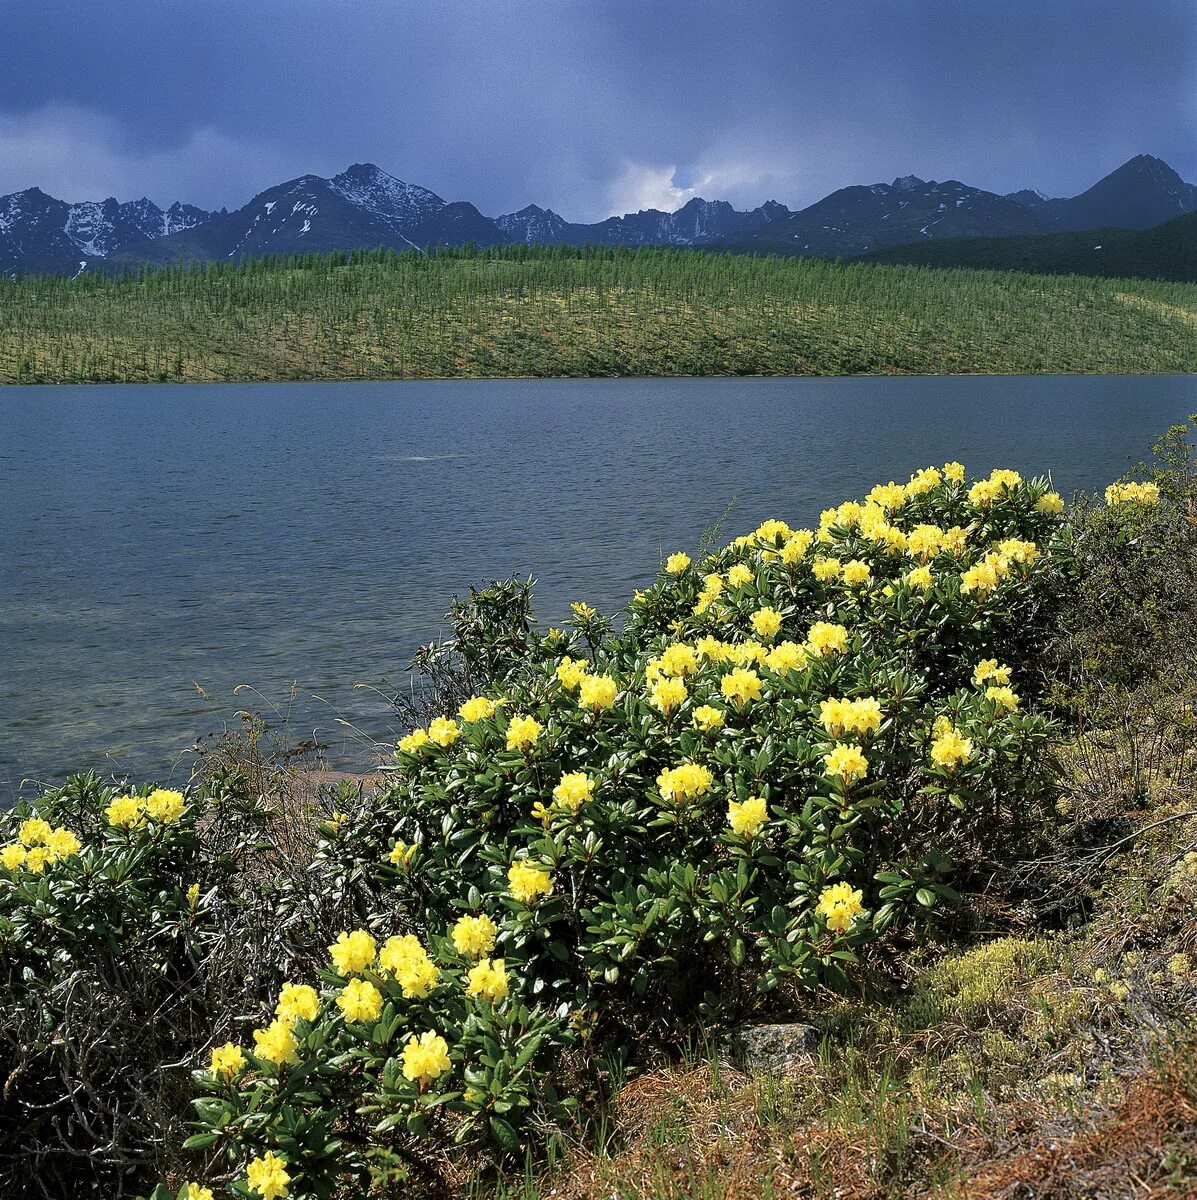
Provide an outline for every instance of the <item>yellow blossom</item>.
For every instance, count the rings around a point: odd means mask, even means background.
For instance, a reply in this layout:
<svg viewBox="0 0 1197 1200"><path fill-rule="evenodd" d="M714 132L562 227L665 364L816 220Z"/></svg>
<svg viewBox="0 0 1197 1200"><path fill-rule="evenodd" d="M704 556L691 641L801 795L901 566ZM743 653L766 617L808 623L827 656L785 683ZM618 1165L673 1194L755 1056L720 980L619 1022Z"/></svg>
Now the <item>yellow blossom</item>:
<svg viewBox="0 0 1197 1200"><path fill-rule="evenodd" d="M828 886L822 890L815 911L824 918L828 929L834 932L841 933L848 929L856 917L864 911L862 892L844 881Z"/></svg>
<svg viewBox="0 0 1197 1200"><path fill-rule="evenodd" d="M608 675L588 676L581 681L578 700L580 706L596 711L609 708L614 704L618 691L618 686L615 679Z"/></svg>
<svg viewBox="0 0 1197 1200"><path fill-rule="evenodd" d="M765 664L770 670L783 675L791 671L797 671L805 668L808 661L808 653L805 647L792 641L785 641L778 644L769 651L765 659Z"/></svg>
<svg viewBox="0 0 1197 1200"><path fill-rule="evenodd" d="M47 866L53 863L54 857L51 851L46 846L34 846L26 850L24 864L26 869L34 874L41 874Z"/></svg>
<svg viewBox="0 0 1197 1200"><path fill-rule="evenodd" d="M816 557L812 562L812 573L817 580L827 582L838 578L841 571L841 565L838 559L826 557Z"/></svg>
<svg viewBox="0 0 1197 1200"><path fill-rule="evenodd" d="M595 788L594 780L582 772L570 772L564 774L553 791L554 801L558 806L576 812L582 803L590 799L593 795Z"/></svg>
<svg viewBox="0 0 1197 1200"><path fill-rule="evenodd" d="M411 934L389 937L378 954L378 968L380 972L391 974L398 983L405 998L424 998L438 982L439 971L428 955L418 938Z"/></svg>
<svg viewBox="0 0 1197 1200"><path fill-rule="evenodd" d="M930 752L932 760L937 766L951 770L972 758L974 750L972 740L963 736L954 726L950 726L933 739Z"/></svg>
<svg viewBox="0 0 1197 1200"><path fill-rule="evenodd" d="M683 552L672 553L667 559L666 564L666 570L669 574L676 575L683 573L691 564L691 560L689 556Z"/></svg>
<svg viewBox="0 0 1197 1200"><path fill-rule="evenodd" d="M838 778L846 785L866 776L868 771L868 760L857 745L837 742L832 750L823 756L822 760L827 774Z"/></svg>
<svg viewBox="0 0 1197 1200"><path fill-rule="evenodd" d="M909 586L927 590L933 586L934 581L932 569L928 566L924 565L913 569L905 577L905 581Z"/></svg>
<svg viewBox="0 0 1197 1200"><path fill-rule="evenodd" d="M29 818L22 822L18 832L18 836L22 844L27 847L45 845L53 832L53 828L44 818Z"/></svg>
<svg viewBox="0 0 1197 1200"><path fill-rule="evenodd" d="M809 627L807 638L807 645L811 653L817 656L822 656L844 651L847 647L848 631L843 625L824 622L816 622Z"/></svg>
<svg viewBox="0 0 1197 1200"><path fill-rule="evenodd" d="M721 710L709 705L701 705L693 711L693 722L696 727L705 732L709 732L724 725L724 718Z"/></svg>
<svg viewBox="0 0 1197 1200"><path fill-rule="evenodd" d="M542 727L540 723L530 716L517 715L512 717L506 732L506 744L508 749L517 750L526 750L536 743L542 731Z"/></svg>
<svg viewBox="0 0 1197 1200"><path fill-rule="evenodd" d="M268 1151L264 1156L251 1160L247 1167L247 1182L249 1190L262 1196L263 1200L280 1200L288 1195L290 1177L286 1170L286 1160Z"/></svg>
<svg viewBox="0 0 1197 1200"><path fill-rule="evenodd" d="M399 739L398 748L401 752L413 755L419 752L430 740L427 730L419 728Z"/></svg>
<svg viewBox="0 0 1197 1200"><path fill-rule="evenodd" d="M875 732L880 726L883 716L879 701L871 697L855 699L844 699L830 698L820 702L820 721L828 732L837 736L849 730L865 735Z"/></svg>
<svg viewBox="0 0 1197 1200"><path fill-rule="evenodd" d="M1011 675L1011 670L1010 666L999 665L996 659L982 659L975 667L972 678L974 685L979 686L990 680L999 685L1005 685L1009 683Z"/></svg>
<svg viewBox="0 0 1197 1200"><path fill-rule="evenodd" d="M415 844L409 844L399 839L394 845L389 854L389 860L394 866L405 867L409 866L418 848Z"/></svg>
<svg viewBox="0 0 1197 1200"><path fill-rule="evenodd" d="M55 827L45 840L46 847L56 860L78 854L82 847L80 840L72 831L62 827Z"/></svg>
<svg viewBox="0 0 1197 1200"><path fill-rule="evenodd" d="M745 565L741 563L737 563L732 566L727 573L727 582L734 587L739 587L751 582L754 578L753 572Z"/></svg>
<svg viewBox="0 0 1197 1200"><path fill-rule="evenodd" d="M298 1062L298 1044L290 1021L275 1018L265 1029L254 1030L255 1056L280 1066L286 1064L292 1065Z"/></svg>
<svg viewBox="0 0 1197 1200"><path fill-rule="evenodd" d="M433 719L430 723L428 729L428 735L431 741L443 748L448 748L456 742L460 735L460 728L455 720L444 716Z"/></svg>
<svg viewBox="0 0 1197 1200"><path fill-rule="evenodd" d="M341 931L335 943L328 948L334 967L338 974L345 976L360 973L373 963L376 955L376 944L374 939L367 931L359 929L352 932Z"/></svg>
<svg viewBox="0 0 1197 1200"><path fill-rule="evenodd" d="M1020 702L1016 693L1009 686L991 686L986 689L985 696L1002 708L1011 711L1017 710Z"/></svg>
<svg viewBox="0 0 1197 1200"><path fill-rule="evenodd" d="M766 801L759 797L750 797L741 803L730 799L728 809L728 821L733 831L740 836L753 837L768 820L768 811Z"/></svg>
<svg viewBox="0 0 1197 1200"><path fill-rule="evenodd" d="M664 649L658 659L653 661L659 662L661 672L667 675L680 677L694 674L698 669L698 654L696 649L684 643L673 643Z"/></svg>
<svg viewBox="0 0 1197 1200"><path fill-rule="evenodd" d="M5 844L0 850L0 865L10 871L19 870L24 864L27 854L26 848L18 842Z"/></svg>
<svg viewBox="0 0 1197 1200"><path fill-rule="evenodd" d="M402 1053L403 1075L410 1081L417 1082L423 1087L451 1069L448 1046L443 1037L431 1031L407 1040Z"/></svg>
<svg viewBox="0 0 1197 1200"><path fill-rule="evenodd" d="M184 1189L182 1200L214 1200L214 1195L211 1189L196 1182L189 1182Z"/></svg>
<svg viewBox="0 0 1197 1200"><path fill-rule="evenodd" d="M483 914L478 916L465 915L458 919L453 928L451 935L454 946L458 953L476 958L489 954L496 944L497 928L494 922L489 916Z"/></svg>
<svg viewBox="0 0 1197 1200"><path fill-rule="evenodd" d="M960 575L960 591L965 594L976 592L983 594L993 591L999 584L999 575L994 562L984 560L975 564Z"/></svg>
<svg viewBox="0 0 1197 1200"><path fill-rule="evenodd" d="M753 613L751 617L751 622L758 637L770 639L780 631L782 624L782 616L776 609L770 606L765 606Z"/></svg>
<svg viewBox="0 0 1197 1200"><path fill-rule="evenodd" d="M943 476L952 483L962 483L965 477L965 468L960 462L952 461L944 465L943 470Z"/></svg>
<svg viewBox="0 0 1197 1200"><path fill-rule="evenodd" d="M109 825L115 828L133 828L143 823L144 819L143 801L139 797L128 795L115 798L106 808L106 815Z"/></svg>
<svg viewBox="0 0 1197 1200"><path fill-rule="evenodd" d="M467 989L470 994L479 995L492 1003L502 999L508 994L508 982L504 967L504 960L484 958L467 972Z"/></svg>
<svg viewBox="0 0 1197 1200"><path fill-rule="evenodd" d="M337 998L336 1003L341 1010L347 1023L358 1024L377 1021L382 1011L383 1002L381 994L375 985L366 980L356 978L349 981Z"/></svg>
<svg viewBox="0 0 1197 1200"><path fill-rule="evenodd" d="M493 716L496 706L489 698L482 696L474 696L462 703L459 708L458 714L462 720L468 723L473 723Z"/></svg>
<svg viewBox="0 0 1197 1200"><path fill-rule="evenodd" d="M1057 515L1063 512L1065 506L1063 498L1057 493L1053 491L1048 491L1036 501L1035 507L1038 512L1051 515Z"/></svg>
<svg viewBox="0 0 1197 1200"><path fill-rule="evenodd" d="M569 691L575 690L587 675L588 662L573 659L569 656L564 656L555 668L555 673L562 686Z"/></svg>
<svg viewBox="0 0 1197 1200"><path fill-rule="evenodd" d="M753 669L737 668L723 675L720 685L721 692L725 697L734 700L741 708L750 701L758 699L762 690L762 682L759 675Z"/></svg>
<svg viewBox="0 0 1197 1200"><path fill-rule="evenodd" d="M699 764L688 762L675 767L662 770L657 779L658 786L663 797L675 803L697 798L707 793L713 784L713 776L709 769Z"/></svg>
<svg viewBox="0 0 1197 1200"><path fill-rule="evenodd" d="M147 815L156 821L165 824L176 823L186 809L184 796L178 791L166 789L155 789L145 800L144 807Z"/></svg>
<svg viewBox="0 0 1197 1200"><path fill-rule="evenodd" d="M229 1077L239 1073L245 1066L247 1061L243 1050L238 1046L232 1043L227 1043L212 1049L209 1071L214 1075Z"/></svg>
<svg viewBox="0 0 1197 1200"><path fill-rule="evenodd" d="M522 859L518 859L510 865L508 872L509 893L518 901L525 904L533 904L542 896L551 893L553 886L552 878L548 870L536 866Z"/></svg>
<svg viewBox="0 0 1197 1200"><path fill-rule="evenodd" d="M313 1022L319 1010L319 998L314 988L308 985L286 982L282 987L275 1011L279 1018L292 1021L299 1019Z"/></svg>
<svg viewBox="0 0 1197 1200"><path fill-rule="evenodd" d="M656 680L650 690L649 699L651 704L664 714L668 715L676 708L683 704L687 698L688 692L684 682L681 678L663 677Z"/></svg>
<svg viewBox="0 0 1197 1200"><path fill-rule="evenodd" d="M844 564L842 573L845 584L849 586L857 586L868 584L872 579L871 569L868 564L860 560L850 560Z"/></svg>
<svg viewBox="0 0 1197 1200"><path fill-rule="evenodd" d="M585 602L579 601L575 601L570 604L571 612L576 622L584 624L591 621L598 616L597 610Z"/></svg>

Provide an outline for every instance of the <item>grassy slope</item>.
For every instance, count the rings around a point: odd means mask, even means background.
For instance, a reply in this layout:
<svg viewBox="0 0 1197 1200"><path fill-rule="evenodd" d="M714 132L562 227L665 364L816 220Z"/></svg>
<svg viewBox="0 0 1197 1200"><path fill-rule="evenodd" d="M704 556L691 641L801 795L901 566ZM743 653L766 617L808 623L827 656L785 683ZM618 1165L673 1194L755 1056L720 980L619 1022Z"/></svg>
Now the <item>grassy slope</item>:
<svg viewBox="0 0 1197 1200"><path fill-rule="evenodd" d="M483 257L358 254L350 264L326 257L186 272L175 268L139 278L30 279L0 282L0 382L84 382L739 374L1197 372L1197 285L948 271L656 250L564 253L550 249L491 252Z"/></svg>
<svg viewBox="0 0 1197 1200"><path fill-rule="evenodd" d="M1179 281L1197 281L1197 213L1184 216L1147 231L1104 229L1026 237L941 239L888 248L868 255L862 260L877 263L1028 271L1052 274L1074 274L1113 277L1135 277Z"/></svg>

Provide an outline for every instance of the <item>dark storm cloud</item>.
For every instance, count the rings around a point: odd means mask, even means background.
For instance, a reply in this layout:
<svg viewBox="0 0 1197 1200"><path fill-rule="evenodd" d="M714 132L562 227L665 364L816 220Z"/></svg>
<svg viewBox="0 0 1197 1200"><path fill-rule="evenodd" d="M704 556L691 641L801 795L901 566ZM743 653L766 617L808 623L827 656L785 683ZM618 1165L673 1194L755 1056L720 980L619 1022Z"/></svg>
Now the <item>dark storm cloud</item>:
<svg viewBox="0 0 1197 1200"><path fill-rule="evenodd" d="M202 5L165 0L28 0L0 7L0 193L35 184L70 199L112 194L235 206L261 187L306 171L328 174L361 159L495 214L535 200L580 220L650 204L675 207L694 193L748 205L772 197L800 206L841 185L912 173L1004 190L1033 185L1055 195L1075 192L1137 152L1155 153L1197 179L1197 7L1188 0L992 0L722 0L430 0L426 3L368 0L220 0Z"/></svg>

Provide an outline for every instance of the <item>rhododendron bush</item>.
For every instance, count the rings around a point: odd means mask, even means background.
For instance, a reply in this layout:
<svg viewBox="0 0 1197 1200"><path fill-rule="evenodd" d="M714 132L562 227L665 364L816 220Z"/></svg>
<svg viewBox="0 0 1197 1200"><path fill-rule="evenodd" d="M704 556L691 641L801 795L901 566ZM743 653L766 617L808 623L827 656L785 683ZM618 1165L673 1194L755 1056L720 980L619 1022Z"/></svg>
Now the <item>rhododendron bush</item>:
<svg viewBox="0 0 1197 1200"><path fill-rule="evenodd" d="M772 519L713 554L673 553L615 623L579 602L568 627L547 631L502 679L400 739L386 788L323 830L311 872L350 892L365 879L371 910L358 926L330 933L323 968L262 1000L271 1013L245 1038L216 1046L196 1076L202 1088L193 1147L209 1151L211 1186L249 1197L363 1195L370 1184L419 1180L426 1146L519 1149L531 1128L573 1120L575 1097L594 1089L596 1062L615 1049L667 1043L758 1011L784 1012L813 988L848 989L871 944L916 933L978 864L1008 855L1052 814L1051 720L1037 709L1037 658L1073 560L1063 502L1044 481L1001 470L971 484L952 462L825 511L814 530ZM170 840L183 800L157 793L109 802L109 838ZM10 872L55 870L55 854L78 851L59 830L37 827L1 860ZM1152 505L1154 494L1121 489L1110 504Z"/></svg>
<svg viewBox="0 0 1197 1200"><path fill-rule="evenodd" d="M869 944L915 924L939 902L953 900L953 858L997 853L1049 810L1048 719L1034 711L1030 661L1067 554L1060 498L1043 482L1002 470L970 486L956 463L825 511L817 530L771 521L698 561L674 552L653 585L633 598L618 634L589 605L577 604L569 628L550 631L503 684L403 737L386 793L325 839L320 857L344 873L364 868L385 880L387 899L367 928L343 931L302 1013L280 998L275 1018L235 1062L225 1047L204 1073L200 1144L223 1148L236 1188L249 1195L270 1153L297 1194L329 1195L339 1183L408 1173L422 1134L518 1146L529 1121L567 1119L570 1077L596 1048L677 1034L693 1021L716 1024L816 986L849 987L854 963Z"/></svg>

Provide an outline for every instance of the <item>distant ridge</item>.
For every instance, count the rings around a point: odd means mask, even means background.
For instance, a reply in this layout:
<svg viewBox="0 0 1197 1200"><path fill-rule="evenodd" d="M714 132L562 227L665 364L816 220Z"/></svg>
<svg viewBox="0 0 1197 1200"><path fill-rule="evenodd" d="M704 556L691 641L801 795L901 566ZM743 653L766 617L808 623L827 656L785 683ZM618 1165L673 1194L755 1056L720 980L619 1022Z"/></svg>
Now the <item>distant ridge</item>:
<svg viewBox="0 0 1197 1200"><path fill-rule="evenodd" d="M1197 210L1197 190L1160 159L1139 154L1076 197L1053 200L1029 188L1001 195L954 180L939 182L908 174L891 182L843 188L797 212L773 200L745 212L724 201L693 198L675 212L647 209L589 224L572 222L551 210L534 205L491 218L466 201L448 201L428 189L398 179L371 163L356 163L334 177L304 175L268 188L234 211L211 212L178 202L163 210L149 200L66 203L33 188L0 198L0 274L69 274L142 265L239 260L253 257L363 248L423 249L472 243L482 246L510 243L621 246L703 246L723 250L829 258L863 256L897 245L965 238L1005 238L1105 226L1140 230Z"/></svg>
<svg viewBox="0 0 1197 1200"><path fill-rule="evenodd" d="M1115 277L1137 277L1178 281L1197 281L1197 212L1192 212L1147 230L1109 228L1021 237L997 238L945 239L888 248L865 256L864 261L883 263Z"/></svg>

